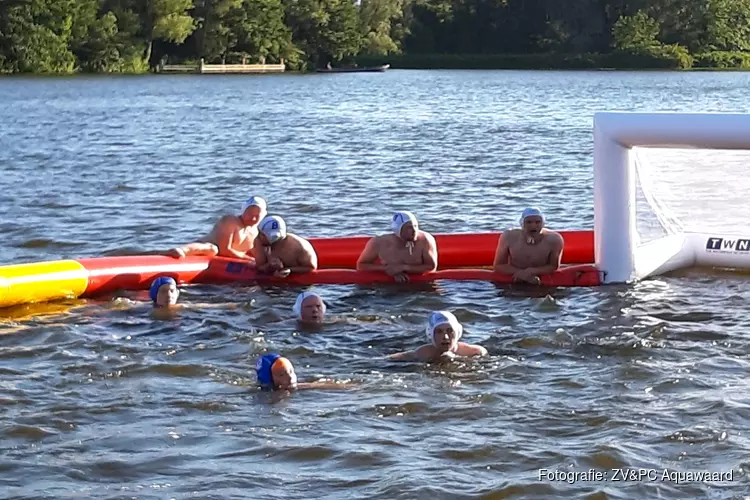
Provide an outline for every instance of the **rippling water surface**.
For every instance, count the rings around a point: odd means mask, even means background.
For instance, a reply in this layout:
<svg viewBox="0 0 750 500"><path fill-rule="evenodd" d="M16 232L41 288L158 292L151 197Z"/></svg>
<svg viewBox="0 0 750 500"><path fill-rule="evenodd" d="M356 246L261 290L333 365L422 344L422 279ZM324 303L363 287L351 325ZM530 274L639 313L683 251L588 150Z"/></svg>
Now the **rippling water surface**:
<svg viewBox="0 0 750 500"><path fill-rule="evenodd" d="M385 498L681 498L742 498L750 491L748 277L715 271L690 270L633 285L529 292L479 282L397 287L320 287L330 307L329 321L321 331L301 330L289 315L298 289L245 286L184 288L181 302L195 305L171 317L152 317L141 293L97 301L72 301L5 309L0 320L0 490L5 498ZM383 74L244 77L157 77L0 80L0 245L2 264L162 250L204 234L219 215L235 211L249 194L266 196L273 212L285 215L291 231L310 237L385 232L392 210L407 208L416 211L425 230L436 232L491 232L513 224L524 205L541 205L556 229L593 228L591 116L598 110L746 111L750 105L750 76L742 73L474 72L393 71ZM489 358L436 365L388 362L383 356L421 344L426 313L437 308L451 308L465 325L467 340L487 346ZM252 367L258 356L273 349L292 358L302 379L352 380L349 390L303 391L285 397L257 392ZM596 470L607 474L603 481L540 479L540 469L563 472ZM664 471L731 473L731 481L663 480ZM637 479L623 480L613 469L656 469ZM735 174L746 177L747 163L739 162Z"/></svg>

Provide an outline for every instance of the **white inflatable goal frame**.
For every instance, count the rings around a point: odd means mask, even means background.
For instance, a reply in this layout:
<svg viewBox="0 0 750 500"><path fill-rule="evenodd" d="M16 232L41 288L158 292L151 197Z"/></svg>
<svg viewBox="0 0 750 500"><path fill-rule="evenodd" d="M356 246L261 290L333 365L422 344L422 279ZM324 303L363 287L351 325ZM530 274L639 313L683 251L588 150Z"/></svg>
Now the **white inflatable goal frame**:
<svg viewBox="0 0 750 500"><path fill-rule="evenodd" d="M594 213L595 264L604 274L604 283L625 283L695 265L746 269L750 268L750 233L742 235L695 233L691 232L672 234L639 247L636 226L636 171L633 147L750 150L750 114L741 113L611 112L599 112L594 115Z"/></svg>

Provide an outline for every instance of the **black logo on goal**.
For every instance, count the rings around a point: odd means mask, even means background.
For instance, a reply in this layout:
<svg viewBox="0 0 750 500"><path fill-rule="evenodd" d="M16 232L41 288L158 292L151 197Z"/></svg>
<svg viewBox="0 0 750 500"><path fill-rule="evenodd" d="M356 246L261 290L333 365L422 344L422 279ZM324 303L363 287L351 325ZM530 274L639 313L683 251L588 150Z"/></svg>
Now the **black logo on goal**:
<svg viewBox="0 0 750 500"><path fill-rule="evenodd" d="M717 237L708 237L705 249L710 252L744 253L750 253L750 239L729 239Z"/></svg>

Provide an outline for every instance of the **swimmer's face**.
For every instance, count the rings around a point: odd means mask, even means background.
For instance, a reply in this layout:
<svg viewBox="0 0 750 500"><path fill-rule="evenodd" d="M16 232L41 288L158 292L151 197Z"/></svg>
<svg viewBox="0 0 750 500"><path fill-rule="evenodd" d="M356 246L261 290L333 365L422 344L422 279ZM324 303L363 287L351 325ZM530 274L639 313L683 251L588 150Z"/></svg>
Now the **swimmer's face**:
<svg viewBox="0 0 750 500"><path fill-rule="evenodd" d="M274 241L274 243L271 243L268 237L265 233L259 231L258 238L260 242L263 246L271 246L275 243L277 243L283 240L285 238L281 238Z"/></svg>
<svg viewBox="0 0 750 500"><path fill-rule="evenodd" d="M157 294L156 301L156 305L159 307L167 307L176 304L180 293L178 289L174 283L167 283L159 287Z"/></svg>
<svg viewBox="0 0 750 500"><path fill-rule="evenodd" d="M301 321L308 323L322 323L324 317L323 306L323 302L320 297L314 296L309 296L302 302L301 313Z"/></svg>
<svg viewBox="0 0 750 500"><path fill-rule="evenodd" d="M401 228L400 235L403 240L408 241L416 241L419 228L418 227L418 223L406 222Z"/></svg>
<svg viewBox="0 0 750 500"><path fill-rule="evenodd" d="M433 340L435 346L440 353L454 350L457 345L458 335L449 324L442 324L444 325L439 325L434 329Z"/></svg>
<svg viewBox="0 0 750 500"><path fill-rule="evenodd" d="M297 385L297 378L292 363L285 358L279 358L272 366L272 371L271 369L274 384L277 388L282 390L291 389L295 389Z"/></svg>
<svg viewBox="0 0 750 500"><path fill-rule="evenodd" d="M543 219L538 216L532 216L525 218L523 228L524 232L530 235L535 235L540 233L543 226Z"/></svg>
<svg viewBox="0 0 750 500"><path fill-rule="evenodd" d="M260 207L254 205L247 208L241 217L243 223L247 226L252 226L257 224L261 220L262 212Z"/></svg>

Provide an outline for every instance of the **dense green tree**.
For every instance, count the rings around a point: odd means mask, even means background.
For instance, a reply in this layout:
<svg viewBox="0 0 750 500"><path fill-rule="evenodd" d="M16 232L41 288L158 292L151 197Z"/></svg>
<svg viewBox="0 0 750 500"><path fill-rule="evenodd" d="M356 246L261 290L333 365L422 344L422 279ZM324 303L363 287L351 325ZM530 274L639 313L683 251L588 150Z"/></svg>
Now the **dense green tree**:
<svg viewBox="0 0 750 500"><path fill-rule="evenodd" d="M178 59L236 62L244 58L251 62L284 60L292 69L345 63L358 55L385 60L400 54L408 56L521 55L611 53L615 57L637 55L634 65L652 58L678 61L677 67L689 66L691 54L698 55L702 65L750 66L750 0L577 0L571 3L558 0L0 0L0 71L22 72L119 71L143 71L166 55Z"/></svg>

